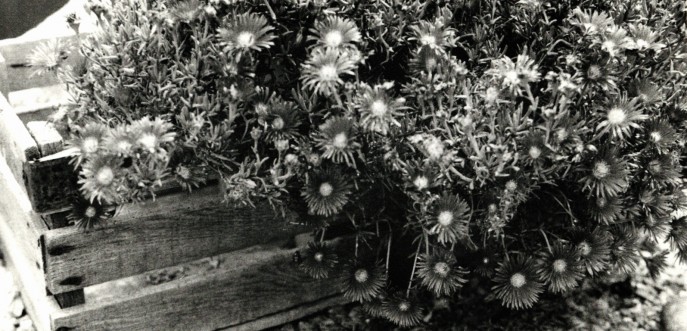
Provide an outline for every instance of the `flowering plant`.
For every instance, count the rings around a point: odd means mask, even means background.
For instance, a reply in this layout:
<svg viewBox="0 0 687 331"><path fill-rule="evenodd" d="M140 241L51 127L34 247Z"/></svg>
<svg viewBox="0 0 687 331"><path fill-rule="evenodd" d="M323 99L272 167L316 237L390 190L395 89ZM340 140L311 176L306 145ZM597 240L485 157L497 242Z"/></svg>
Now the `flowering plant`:
<svg viewBox="0 0 687 331"><path fill-rule="evenodd" d="M687 260L687 218L674 216L687 207L682 176L687 115L685 3L662 0L648 2L604 1L427 1L405 0L357 1L125 0L92 4L103 30L79 45L85 60L80 67L60 70L77 102L59 120L72 131L81 190L88 203L110 205L136 200L171 178L189 190L210 178L219 178L227 203L250 205L257 199L267 199L277 211L300 210L318 225L318 239L331 223L346 222L355 233L355 250L341 253L318 240L300 254L300 267L315 278L340 278L345 297L364 303L368 311L405 327L421 323L426 298L455 297L470 276L492 280L491 297L512 309L530 308L544 291L556 293L572 290L583 279L613 272L630 273L641 262L655 275L667 264L659 244L667 241L683 262Z"/></svg>

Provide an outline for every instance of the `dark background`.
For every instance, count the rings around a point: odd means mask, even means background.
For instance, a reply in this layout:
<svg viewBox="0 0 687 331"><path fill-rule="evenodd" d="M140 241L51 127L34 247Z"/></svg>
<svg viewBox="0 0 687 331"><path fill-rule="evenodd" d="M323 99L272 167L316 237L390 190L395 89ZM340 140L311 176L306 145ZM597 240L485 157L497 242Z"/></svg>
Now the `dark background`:
<svg viewBox="0 0 687 331"><path fill-rule="evenodd" d="M43 20L52 13L66 4L68 0L0 0L0 39L11 38L17 37L32 28Z"/></svg>

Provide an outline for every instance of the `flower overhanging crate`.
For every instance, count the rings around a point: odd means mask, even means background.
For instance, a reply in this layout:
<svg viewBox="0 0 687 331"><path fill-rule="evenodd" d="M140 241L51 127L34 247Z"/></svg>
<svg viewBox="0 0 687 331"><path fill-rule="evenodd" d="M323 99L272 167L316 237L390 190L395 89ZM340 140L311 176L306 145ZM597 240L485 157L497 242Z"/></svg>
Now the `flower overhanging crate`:
<svg viewBox="0 0 687 331"><path fill-rule="evenodd" d="M0 239L3 251L27 301L27 308L39 331L56 330L213 330L217 329L250 330L266 328L298 318L342 301L339 291L328 281L313 281L305 274L297 272L292 257L312 229L308 225L290 223L278 218L267 203L258 204L255 208L231 208L222 202L218 184L211 183L189 194L169 186L163 186L155 198L142 203L120 206L116 215L105 224L85 231L67 223L66 216L70 208L69 197L76 189L69 151L64 150L64 133L59 132L46 122L47 116L68 99L64 89L53 76L31 76L24 57L42 41L0 45L0 221Z"/></svg>

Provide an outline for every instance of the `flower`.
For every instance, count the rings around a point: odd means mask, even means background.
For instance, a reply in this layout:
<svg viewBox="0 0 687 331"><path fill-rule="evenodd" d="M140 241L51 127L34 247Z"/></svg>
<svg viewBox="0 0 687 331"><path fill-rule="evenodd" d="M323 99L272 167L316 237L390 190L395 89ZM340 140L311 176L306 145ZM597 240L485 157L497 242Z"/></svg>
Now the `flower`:
<svg viewBox="0 0 687 331"><path fill-rule="evenodd" d="M156 118L152 120L146 117L132 123L130 129L136 140L136 146L152 154L157 154L166 155L166 151L161 147L165 144L173 142L176 135L176 133L172 132L174 127L173 124L160 118Z"/></svg>
<svg viewBox="0 0 687 331"><path fill-rule="evenodd" d="M610 244L612 239L609 233L598 227L591 231L580 229L573 232L571 242L579 253L581 261L589 274L593 276L603 271L609 266L610 256Z"/></svg>
<svg viewBox="0 0 687 331"><path fill-rule="evenodd" d="M206 178L205 172L201 169L196 167L191 167L181 164L176 166L173 172L175 180L180 185L183 190L188 190L190 193L194 187L197 188L205 182Z"/></svg>
<svg viewBox="0 0 687 331"><path fill-rule="evenodd" d="M334 117L327 120L324 124L320 126L318 135L314 139L318 147L323 150L322 157L326 159L331 159L337 163L345 162L347 165L351 166L355 164L354 156L354 152L360 148L360 144L355 141L355 124L353 120L343 117Z"/></svg>
<svg viewBox="0 0 687 331"><path fill-rule="evenodd" d="M323 20L315 23L315 27L310 31L315 35L308 38L316 40L317 44L329 48L335 48L344 47L361 41L361 34L354 22L353 21L335 16L329 16Z"/></svg>
<svg viewBox="0 0 687 331"><path fill-rule="evenodd" d="M68 221L75 224L79 227L87 229L91 228L95 225L106 221L114 215L115 207L108 205L104 205L96 201L89 201L79 196L72 204L72 208L70 212L67 216Z"/></svg>
<svg viewBox="0 0 687 331"><path fill-rule="evenodd" d="M497 299L500 299L503 305L511 309L515 309L530 308L538 299L539 294L543 291L543 285L537 276L534 259L518 255L513 258L502 261L496 271L494 281L496 284L491 288Z"/></svg>
<svg viewBox="0 0 687 331"><path fill-rule="evenodd" d="M89 159L96 155L102 147L104 138L108 129L106 125L95 122L91 122L86 124L83 128L78 129L78 135L72 135L71 139L68 143L69 146L77 149L77 153L74 159L75 167L78 167L84 160Z"/></svg>
<svg viewBox="0 0 687 331"><path fill-rule="evenodd" d="M402 108L404 100L403 98L394 99L389 96L384 85L377 85L373 88L366 84L362 84L360 92L356 94L354 101L354 107L359 110L361 117L360 124L363 129L370 132L376 132L386 136L391 125L400 127L401 123L396 118L403 115L398 110Z"/></svg>
<svg viewBox="0 0 687 331"><path fill-rule="evenodd" d="M635 96L645 105L649 107L655 103L663 101L663 96L660 88L648 80L638 80L633 82L630 86L630 90L633 96Z"/></svg>
<svg viewBox="0 0 687 331"><path fill-rule="evenodd" d="M584 185L583 189L593 192L598 197L604 197L606 198L614 196L623 191L627 188L629 171L626 161L617 155L616 149L604 147L591 159L586 168L587 175L579 180Z"/></svg>
<svg viewBox="0 0 687 331"><path fill-rule="evenodd" d="M617 79L615 67L611 64L605 65L595 62L590 61L590 62L583 63L582 71L583 85L585 89L592 88L600 88L602 91L617 90Z"/></svg>
<svg viewBox="0 0 687 331"><path fill-rule="evenodd" d="M559 242L555 242L550 251L546 251L539 262L539 275L541 280L550 285L548 287L551 292L556 293L565 292L576 287L579 281L584 275L584 270L579 261L578 252L572 248Z"/></svg>
<svg viewBox="0 0 687 331"><path fill-rule="evenodd" d="M267 128L266 128L264 137L269 140L273 141L287 139L292 139L300 135L297 130L301 123L300 114L296 105L292 102L279 100L272 103L269 108L266 119Z"/></svg>
<svg viewBox="0 0 687 331"><path fill-rule="evenodd" d="M136 138L132 132L129 125L120 125L108 131L107 135L105 136L103 144L108 152L121 156L129 156L133 153L134 147L137 145Z"/></svg>
<svg viewBox="0 0 687 331"><path fill-rule="evenodd" d="M457 265L457 261L453 253L444 249L438 248L431 255L423 254L419 256L417 267L417 274L420 278L423 285L438 296L444 295L449 296L453 294L458 289L468 280L464 279L468 272Z"/></svg>
<svg viewBox="0 0 687 331"><path fill-rule="evenodd" d="M448 243L453 244L468 235L469 214L470 208L466 202L456 195L444 194L440 199L436 201L432 215L430 233L438 235L438 241L442 244Z"/></svg>
<svg viewBox="0 0 687 331"><path fill-rule="evenodd" d="M415 164L407 174L407 181L406 186L414 189L419 191L423 191L435 186L435 178L436 176L431 167L423 167L419 165Z"/></svg>
<svg viewBox="0 0 687 331"><path fill-rule="evenodd" d="M668 266L667 259L669 252L668 250L661 250L660 252L654 253L647 257L643 257L647 268L652 279L657 280L661 272Z"/></svg>
<svg viewBox="0 0 687 331"><path fill-rule="evenodd" d="M304 82L304 86L312 90L316 93L326 96L330 96L336 92L337 87L343 84L342 75L354 75L355 64L347 54L342 52L337 49L327 48L328 49L316 48L302 66L301 80Z"/></svg>
<svg viewBox="0 0 687 331"><path fill-rule="evenodd" d="M528 161L535 163L541 161L546 158L550 151L550 149L546 146L544 136L542 133L533 131L528 134L524 137L522 144L522 148L521 152L524 154Z"/></svg>
<svg viewBox="0 0 687 331"><path fill-rule="evenodd" d="M392 322L401 327L409 327L414 326L420 323L422 315L422 308L414 297L407 297L401 293L396 293L390 296L383 304L382 311L383 309L383 315Z"/></svg>
<svg viewBox="0 0 687 331"><path fill-rule="evenodd" d="M218 30L218 37L222 42L224 46L224 52L239 51L245 52L251 50L260 51L268 48L274 45L272 40L276 38L271 32L274 28L269 25L267 20L264 16L253 13L246 13L237 15L228 15L222 26Z"/></svg>
<svg viewBox="0 0 687 331"><path fill-rule="evenodd" d="M299 267L302 270L314 279L321 279L328 278L330 274L338 264L338 256L326 243L316 242L310 242L301 255L301 259Z"/></svg>
<svg viewBox="0 0 687 331"><path fill-rule="evenodd" d="M571 24L580 28L585 35L593 35L604 32L613 26L613 20L607 13L587 10L583 10L579 7L573 10L573 16L570 20Z"/></svg>
<svg viewBox="0 0 687 331"><path fill-rule="evenodd" d="M308 206L310 214L325 216L329 216L338 213L348 201L348 196L352 191L352 187L341 173L334 168L330 167L323 169L318 169L312 172L308 176L308 181L301 194L304 198Z"/></svg>
<svg viewBox="0 0 687 331"><path fill-rule="evenodd" d="M664 239L665 237L671 231L670 218L668 217L655 215L650 213L646 215L640 220L639 226L644 232L656 241Z"/></svg>
<svg viewBox="0 0 687 331"><path fill-rule="evenodd" d="M680 217L674 218L670 224L670 231L668 234L668 241L672 250L680 249L684 249L687 245L687 216L682 216Z"/></svg>
<svg viewBox="0 0 687 331"><path fill-rule="evenodd" d="M388 298L386 291L382 289L379 294L374 297L370 300L363 303L363 308L367 313L373 317L384 317L384 305Z"/></svg>
<svg viewBox="0 0 687 331"><path fill-rule="evenodd" d="M413 40L418 42L422 48L426 47L432 50L437 50L439 51L454 47L456 42L455 32L452 28L445 28L443 20L438 19L433 23L423 20L416 24L410 27L413 34L408 40Z"/></svg>
<svg viewBox="0 0 687 331"><path fill-rule="evenodd" d="M677 185L682 181L681 168L679 162L674 161L672 155L668 154L664 154L650 160L646 166L647 171L653 183L659 187L662 187L668 185Z"/></svg>
<svg viewBox="0 0 687 331"><path fill-rule="evenodd" d="M346 266L343 276L342 285L344 297L353 301L365 302L370 301L379 296L382 292L386 284L387 277L384 265L377 263L367 263L353 262Z"/></svg>
<svg viewBox="0 0 687 331"><path fill-rule="evenodd" d="M598 136L599 136L609 133L614 138L623 140L629 137L631 132L631 128L641 128L637 122L645 120L649 117L641 113L638 109L639 107L637 98L635 98L628 100L627 94L623 94L620 98L613 103L604 113L605 117L597 126Z"/></svg>
<svg viewBox="0 0 687 331"><path fill-rule="evenodd" d="M602 50L608 53L612 58L617 56L626 49L631 46L632 42L628 36L626 31L620 27L616 26L612 26L604 31L600 42Z"/></svg>
<svg viewBox="0 0 687 331"><path fill-rule="evenodd" d="M646 124L644 132L646 136L646 142L655 148L661 153L666 153L669 147L675 144L678 136L676 131L667 120L659 118L653 118L646 122Z"/></svg>
<svg viewBox="0 0 687 331"><path fill-rule="evenodd" d="M28 64L33 70L30 76L40 76L50 72L54 72L61 67L65 60L69 57L70 51L70 46L62 42L61 39L53 38L40 44L28 56Z"/></svg>
<svg viewBox="0 0 687 331"><path fill-rule="evenodd" d="M169 14L174 18L179 21L188 23L194 20L198 17L202 3L198 0L187 0L185 1L179 1L169 10Z"/></svg>
<svg viewBox="0 0 687 331"><path fill-rule="evenodd" d="M597 198L592 198L587 209L591 217L596 221L603 224L607 225L615 223L620 215L623 208L621 199L617 197L610 197L606 198L602 197L595 197Z"/></svg>
<svg viewBox="0 0 687 331"><path fill-rule="evenodd" d="M434 50L429 47L422 47L411 59L410 67L413 71L420 72L424 72L431 73L440 66L442 60L439 56Z"/></svg>
<svg viewBox="0 0 687 331"><path fill-rule="evenodd" d="M104 204L111 204L119 202L120 198L120 183L122 179L120 176L121 165L121 161L117 158L110 156L100 156L87 160L83 165L78 182L81 186L81 190L83 194L90 202L97 201Z"/></svg>
<svg viewBox="0 0 687 331"><path fill-rule="evenodd" d="M502 88L504 88L515 94L519 95L522 93L520 88L527 88L529 83L539 81L541 77L540 73L538 71L538 67L530 57L526 54L522 54L517 56L515 63L507 56L497 59L491 60L492 67L485 72L485 74L490 76L501 83Z"/></svg>
<svg viewBox="0 0 687 331"><path fill-rule="evenodd" d="M613 270L620 272L627 275L633 272L637 266L637 260L638 238L634 229L627 226L623 226L616 229L613 236L614 240L610 247L611 255L610 254L611 259L610 260L613 264Z"/></svg>
<svg viewBox="0 0 687 331"><path fill-rule="evenodd" d="M640 24L632 24L629 26L629 30L632 37L630 45L627 47L630 49L634 49L638 51L653 50L657 53L667 46L662 43L657 42L659 34L646 25Z"/></svg>

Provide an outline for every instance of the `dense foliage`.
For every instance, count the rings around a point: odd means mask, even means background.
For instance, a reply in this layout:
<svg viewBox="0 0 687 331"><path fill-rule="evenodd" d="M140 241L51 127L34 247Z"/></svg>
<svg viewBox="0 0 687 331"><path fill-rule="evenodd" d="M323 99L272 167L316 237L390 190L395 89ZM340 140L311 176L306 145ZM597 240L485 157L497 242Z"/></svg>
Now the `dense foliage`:
<svg viewBox="0 0 687 331"><path fill-rule="evenodd" d="M324 1L320 0L260 1L223 0L149 1L120 0L90 3L103 29L79 45L85 60L78 68L58 68L76 99L76 106L63 110L60 121L74 133L75 160L84 199L100 208L140 199L171 178L189 190L210 179L220 179L227 204L249 205L265 198L282 215L286 209L301 211L320 226L318 240L330 224L349 224L355 234L355 249L342 253L322 242L313 242L299 257L302 269L316 278L340 278L346 297L365 303L368 311L406 327L420 322L427 297L455 297L469 277L480 276L493 280L492 296L511 309L530 308L544 291L559 293L575 288L582 279L612 272L630 273L640 261L657 275L665 264L666 252L657 245L665 241L687 262L687 218L674 216L687 206L682 177L687 116L685 3L677 1L569 0L446 1L436 0ZM402 277L389 270L407 271Z"/></svg>

